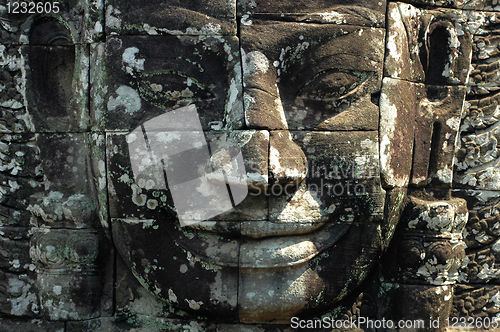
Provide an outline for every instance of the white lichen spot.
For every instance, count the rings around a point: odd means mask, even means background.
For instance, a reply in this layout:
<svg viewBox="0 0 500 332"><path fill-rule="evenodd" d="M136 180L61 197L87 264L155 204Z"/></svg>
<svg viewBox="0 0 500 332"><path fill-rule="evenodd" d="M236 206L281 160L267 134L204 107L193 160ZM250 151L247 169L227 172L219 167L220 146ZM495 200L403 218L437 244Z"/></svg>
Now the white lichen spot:
<svg viewBox="0 0 500 332"><path fill-rule="evenodd" d="M18 269L20 267L20 263L19 259L15 259L11 261L9 261L9 262L13 268Z"/></svg>
<svg viewBox="0 0 500 332"><path fill-rule="evenodd" d="M498 253L500 252L500 239L498 240L493 244L492 249L494 251Z"/></svg>
<svg viewBox="0 0 500 332"><path fill-rule="evenodd" d="M198 301L185 299L185 300L188 304L191 309L195 310L199 310L201 306L203 303L202 301Z"/></svg>
<svg viewBox="0 0 500 332"><path fill-rule="evenodd" d="M500 309L500 291L496 293L489 299L489 301L487 302L494 303L494 307L498 309L499 307Z"/></svg>
<svg viewBox="0 0 500 332"><path fill-rule="evenodd" d="M130 183L131 181L131 180L128 174L124 174L118 178L119 181L123 183Z"/></svg>
<svg viewBox="0 0 500 332"><path fill-rule="evenodd" d="M452 130L457 131L459 130L460 124L460 118L458 117L452 117L447 120L446 123Z"/></svg>
<svg viewBox="0 0 500 332"><path fill-rule="evenodd" d="M439 180L443 183L451 183L453 178L453 170L448 167L448 165L444 165L446 166L442 169L439 169L437 172L437 176Z"/></svg>
<svg viewBox="0 0 500 332"><path fill-rule="evenodd" d="M144 206L146 203L147 196L144 194L142 194L142 190L137 184L133 183L131 186L132 192L132 202L138 206Z"/></svg>
<svg viewBox="0 0 500 332"><path fill-rule="evenodd" d="M331 23L340 24L346 23L346 19L344 15L335 11L330 11L332 12L319 13L319 16L324 20L327 22Z"/></svg>
<svg viewBox="0 0 500 332"><path fill-rule="evenodd" d="M392 154L391 145L393 140L396 123L396 119L398 118L398 109L392 102L390 97L386 94L382 92L380 100L380 110L381 114L380 123L380 135L381 139L380 146L380 160L381 172L385 181L389 184L395 186L406 186L409 177L405 176L397 179L391 166ZM394 83L389 79L384 79L384 85L391 85Z"/></svg>
<svg viewBox="0 0 500 332"><path fill-rule="evenodd" d="M137 56L138 52L139 54L139 49L136 47L130 47L126 49L125 50L122 55L122 62L124 67L123 69L129 74L133 75L134 73L135 72L144 71L144 67L145 59L138 59Z"/></svg>
<svg viewBox="0 0 500 332"><path fill-rule="evenodd" d="M168 290L169 300L172 302L177 303L178 300L176 294L172 291L174 290L170 289Z"/></svg>
<svg viewBox="0 0 500 332"><path fill-rule="evenodd" d="M141 109L141 100L139 95L137 91L130 87L123 85L116 90L116 98L112 96L108 99L107 108L110 111L114 111L118 109L123 109L127 113L131 114L136 112Z"/></svg>
<svg viewBox="0 0 500 332"><path fill-rule="evenodd" d="M154 199L149 199L147 202L147 208L152 210L156 209L156 208L158 205L158 201Z"/></svg>
<svg viewBox="0 0 500 332"><path fill-rule="evenodd" d="M106 11L106 26L109 27L114 28L118 28L118 30L121 26L121 19L114 15L118 15L121 14L121 11L117 9L114 9L113 6L109 5Z"/></svg>
<svg viewBox="0 0 500 332"><path fill-rule="evenodd" d="M399 65L402 57L400 46L400 38L399 33L404 30L404 28L398 7L394 6L389 14L390 20L388 39L386 45L389 55L394 61L390 67L392 67L387 69L392 69L391 77L399 77L401 73L401 66Z"/></svg>
<svg viewBox="0 0 500 332"><path fill-rule="evenodd" d="M155 92L161 92L163 90L163 86L161 84L151 83L150 85L151 89Z"/></svg>
<svg viewBox="0 0 500 332"><path fill-rule="evenodd" d="M53 290L54 294L59 295L61 295L62 291L62 286L58 285L55 285L53 288Z"/></svg>
<svg viewBox="0 0 500 332"><path fill-rule="evenodd" d="M247 54L242 50L243 67L243 71L244 75L255 75L264 74L268 71L269 67L269 61L267 57L262 53L258 51L253 51Z"/></svg>
<svg viewBox="0 0 500 332"><path fill-rule="evenodd" d="M252 20L249 20L249 16L250 15L246 14L242 16L241 20L241 24L246 25L244 26L248 26L252 25Z"/></svg>

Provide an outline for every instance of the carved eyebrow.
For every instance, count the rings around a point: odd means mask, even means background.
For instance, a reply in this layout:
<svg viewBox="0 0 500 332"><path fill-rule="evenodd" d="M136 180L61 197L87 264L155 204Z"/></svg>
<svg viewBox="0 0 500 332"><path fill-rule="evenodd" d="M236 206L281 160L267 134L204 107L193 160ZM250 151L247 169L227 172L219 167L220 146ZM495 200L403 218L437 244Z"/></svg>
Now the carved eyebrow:
<svg viewBox="0 0 500 332"><path fill-rule="evenodd" d="M330 70L335 69L342 71L363 72L373 72L375 67L374 65L374 61L359 56L348 54L334 54L334 55L322 57L316 63L317 71L322 72ZM329 61L331 59L339 60L339 58L352 58L355 62L356 66L348 66L345 61L339 61L338 65ZM300 69L294 73L298 77L303 77L302 73L306 73L311 76L310 65Z"/></svg>
<svg viewBox="0 0 500 332"><path fill-rule="evenodd" d="M267 21L288 22L292 22L308 24L325 24L346 25L350 25L385 28L385 14L379 11L359 6L335 6L323 9L319 12L311 13L252 13L249 19L253 19Z"/></svg>

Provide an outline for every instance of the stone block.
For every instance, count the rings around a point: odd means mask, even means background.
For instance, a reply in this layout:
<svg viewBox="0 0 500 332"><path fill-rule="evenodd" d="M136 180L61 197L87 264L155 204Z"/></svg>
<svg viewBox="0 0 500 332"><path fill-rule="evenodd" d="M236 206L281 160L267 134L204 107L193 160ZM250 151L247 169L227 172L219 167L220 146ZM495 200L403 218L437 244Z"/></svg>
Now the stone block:
<svg viewBox="0 0 500 332"><path fill-rule="evenodd" d="M88 175L93 174L92 164L90 160L92 146L90 134L78 133L76 134L38 134L36 142L39 149L40 159L42 160L39 171L44 177L44 187L34 191L35 185L30 185L32 192L27 197L30 204L26 209L34 216L38 218L33 221L40 225L44 224L53 227L86 228L99 225L98 212L93 208L97 206L97 199L94 195L93 179Z"/></svg>
<svg viewBox="0 0 500 332"><path fill-rule="evenodd" d="M37 294L36 279L31 271L20 273L13 273L0 269L0 279L3 286L0 295L0 311L2 315L12 317L35 318L40 317L40 306ZM0 325L0 331L16 331L15 328L9 329L12 326L9 321L3 319Z"/></svg>
<svg viewBox="0 0 500 332"><path fill-rule="evenodd" d="M500 234L497 228L498 221L499 201L499 192L495 191L471 190L465 190L457 189L453 191L454 196L464 198L467 202L469 213L468 221L463 235L466 246L466 256L464 260L460 277L459 282L464 284L500 283L500 274L499 263L500 255L499 238Z"/></svg>
<svg viewBox="0 0 500 332"><path fill-rule="evenodd" d="M163 34L211 36L236 35L236 0L225 1L219 0L209 2L196 0L191 0L180 2L171 0L167 1L154 0L145 4L138 0L114 0L106 2L106 31L108 35L140 34L159 35Z"/></svg>
<svg viewBox="0 0 500 332"><path fill-rule="evenodd" d="M0 247L2 248L0 251L0 268L6 271L13 272L23 272L25 273L34 267L29 256L29 228L21 227L0 227Z"/></svg>
<svg viewBox="0 0 500 332"><path fill-rule="evenodd" d="M267 184L267 159L268 141L267 132L243 131L235 131L226 136L220 133L210 132L206 134L207 143L203 132L150 131L147 144L141 135L129 134L108 134L108 175L110 198L110 217L168 219L174 222L178 218L195 222L207 220L266 220L268 213L266 196L259 193ZM166 150L164 144L173 138L177 145L171 144ZM222 156L231 149L231 158L225 160ZM224 169L224 175L218 171ZM118 194L127 192L131 195ZM245 173L244 166L249 168Z"/></svg>
<svg viewBox="0 0 500 332"><path fill-rule="evenodd" d="M202 38L190 36L122 36L108 39L105 50L98 46L94 51L93 58L92 82L102 82L103 94L99 94L93 103L94 127L111 131L131 131L147 121L182 107L195 106L199 113L203 130L217 130L242 127L243 121L243 108L241 98L241 70L239 58L238 41L236 37L209 36Z"/></svg>
<svg viewBox="0 0 500 332"><path fill-rule="evenodd" d="M500 306L498 302L498 298L500 294L500 286L496 285L487 285L482 284L478 285L456 285L453 301L453 306L450 317L450 323L454 323L456 322L455 318L458 318L458 326L460 326L460 319L476 319L476 318L484 324L482 328L485 330L494 330L498 328L499 323L495 319L500 311Z"/></svg>
<svg viewBox="0 0 500 332"><path fill-rule="evenodd" d="M286 176L282 176L283 182L270 188L269 192L270 206L270 220L274 222L322 223L340 221L349 222L365 220L382 220L385 194L381 188L378 155L378 138L376 132L297 132L291 132L292 144L296 145L301 153L279 154L279 144L278 135L284 132L271 132L270 165L280 166L296 177L298 181L290 181Z"/></svg>
<svg viewBox="0 0 500 332"><path fill-rule="evenodd" d="M312 2L304 0L296 1L282 1L278 2L266 0L244 0L238 3L238 16L241 17L241 23L245 25L253 24L251 18L263 18L273 20L282 20L286 16L288 20L294 20L309 23L338 24L351 24L378 27L384 27L386 6L386 1L377 1L373 0L367 1L318 1Z"/></svg>
<svg viewBox="0 0 500 332"><path fill-rule="evenodd" d="M388 320L392 320L395 324L401 320L413 326L403 330L420 331L446 331L447 325L447 319L450 315L452 308L453 288L450 286L439 286L413 285L382 283L379 292L379 299L384 301L387 306L383 316L378 316ZM396 331L400 329L395 327L387 331Z"/></svg>
<svg viewBox="0 0 500 332"><path fill-rule="evenodd" d="M100 316L100 305L101 281L95 264L98 254L99 242L96 230L81 229L77 230L32 228L33 235L31 241L30 255L33 261L37 266L37 286L40 303L40 308L44 318L52 320L85 320Z"/></svg>
<svg viewBox="0 0 500 332"><path fill-rule="evenodd" d="M249 261L253 264L240 268L239 283L238 301L240 308L239 315L240 321L245 323L268 322L287 324L291 317L300 315L306 317L319 308L332 305L348 294L353 288L346 289L347 285L358 285L366 277L373 266L371 262L374 255L378 255L381 245L380 226L373 223L353 223L346 232L342 224L330 225L332 237L329 242L326 230L304 235L290 236L282 238L271 238L267 241L260 241L255 243L255 247L249 251L251 242L242 243L242 256L255 256ZM273 258L271 253L264 250L267 242L270 246L273 241L288 241L299 243L303 240L311 239L317 236L329 243L314 250L314 246L308 247L303 242L294 251L293 246L283 246L290 249L275 250L273 267L264 268L258 264L270 263L269 258ZM298 259L299 253L310 255L305 263L290 258ZM335 279L331 275L340 270L344 272L340 276L337 272Z"/></svg>
<svg viewBox="0 0 500 332"><path fill-rule="evenodd" d="M22 83L24 80L22 71L25 60L20 51L22 47L14 45L4 45L3 42L0 46L0 73L3 88L0 91L0 110L1 114L0 127L0 132L24 132L35 131L29 115L25 108L26 101L24 95L26 91L25 87Z"/></svg>
<svg viewBox="0 0 500 332"><path fill-rule="evenodd" d="M324 24L308 24L293 22L280 22L261 20L256 20L250 25L243 25L241 31L241 44L243 63L243 71L245 118L247 127L257 129L324 130L328 131L345 130L377 130L379 111L375 96L380 90L382 78L383 46L385 34L383 29L347 25L343 26Z"/></svg>
<svg viewBox="0 0 500 332"><path fill-rule="evenodd" d="M420 187L425 186L450 188L452 183L456 141L457 142L463 103L465 98L465 86L436 86L420 84L386 78L383 85L381 100L381 124L380 128L381 142L381 168L384 187L413 185Z"/></svg>

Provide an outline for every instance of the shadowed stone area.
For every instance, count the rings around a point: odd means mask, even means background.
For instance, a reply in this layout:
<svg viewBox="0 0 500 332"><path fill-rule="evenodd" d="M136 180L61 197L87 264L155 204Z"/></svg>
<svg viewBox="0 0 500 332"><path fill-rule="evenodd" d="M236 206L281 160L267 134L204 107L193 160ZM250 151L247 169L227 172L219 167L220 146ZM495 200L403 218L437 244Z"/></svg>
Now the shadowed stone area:
<svg viewBox="0 0 500 332"><path fill-rule="evenodd" d="M499 61L500 6L495 0L419 1L327 1L211 0L161 1L87 0L41 1L0 0L0 331L249 331L253 332L322 331L444 331L467 327L494 330L500 328L500 182L498 141L500 80Z"/></svg>

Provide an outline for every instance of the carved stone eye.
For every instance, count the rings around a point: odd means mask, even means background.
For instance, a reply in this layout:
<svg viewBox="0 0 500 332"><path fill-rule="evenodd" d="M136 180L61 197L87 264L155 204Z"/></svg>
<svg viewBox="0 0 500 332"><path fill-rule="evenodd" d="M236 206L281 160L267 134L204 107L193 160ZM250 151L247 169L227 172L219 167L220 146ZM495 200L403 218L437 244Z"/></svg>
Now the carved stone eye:
<svg viewBox="0 0 500 332"><path fill-rule="evenodd" d="M329 71L323 72L315 76L307 82L305 84L299 91L297 95L302 98L316 100L336 100L348 96L358 88L369 77L374 73L366 72L357 72L338 70L331 70Z"/></svg>
<svg viewBox="0 0 500 332"><path fill-rule="evenodd" d="M137 88L142 98L151 102L159 107L166 106L169 102L176 101L197 101L211 99L215 97L207 88L194 78L179 72L167 71L161 71L152 73L141 73L137 74L138 79Z"/></svg>

